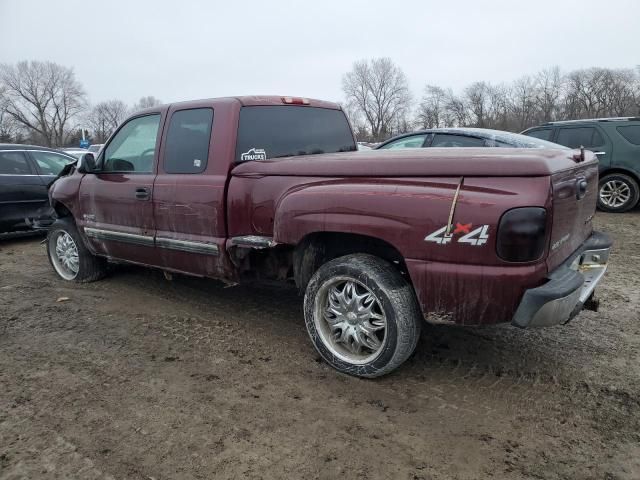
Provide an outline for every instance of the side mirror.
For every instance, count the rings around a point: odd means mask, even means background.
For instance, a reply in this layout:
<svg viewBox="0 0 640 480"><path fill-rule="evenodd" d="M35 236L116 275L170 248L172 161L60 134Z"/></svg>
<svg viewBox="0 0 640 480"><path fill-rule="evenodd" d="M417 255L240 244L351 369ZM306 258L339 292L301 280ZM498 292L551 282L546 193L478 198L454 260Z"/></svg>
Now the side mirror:
<svg viewBox="0 0 640 480"><path fill-rule="evenodd" d="M80 173L93 173L97 171L97 167L95 158L93 154L89 152L82 155L78 161L78 165L77 170Z"/></svg>

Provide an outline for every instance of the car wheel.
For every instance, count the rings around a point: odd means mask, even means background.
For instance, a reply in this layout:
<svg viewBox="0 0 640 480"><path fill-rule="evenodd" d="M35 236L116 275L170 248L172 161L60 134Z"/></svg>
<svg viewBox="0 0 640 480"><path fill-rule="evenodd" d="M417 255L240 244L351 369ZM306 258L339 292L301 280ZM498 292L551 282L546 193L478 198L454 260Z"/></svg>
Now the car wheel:
<svg viewBox="0 0 640 480"><path fill-rule="evenodd" d="M64 280L83 283L97 280L103 277L107 271L107 265L105 260L95 256L87 249L82 240L73 221L65 217L55 221L48 231L46 242L48 258L54 270Z"/></svg>
<svg viewBox="0 0 640 480"><path fill-rule="evenodd" d="M599 186L598 207L602 210L608 212L619 213L627 211L636 206L640 197L640 190L636 181L629 175L615 173L607 175L600 179Z"/></svg>
<svg viewBox="0 0 640 480"><path fill-rule="evenodd" d="M412 287L392 264L375 256L364 254L352 254L335 259L321 266L311 279L305 292L304 309L306 326L313 344L324 360L340 372L363 377L376 377L389 373L403 363L414 351L419 338L422 316Z"/></svg>

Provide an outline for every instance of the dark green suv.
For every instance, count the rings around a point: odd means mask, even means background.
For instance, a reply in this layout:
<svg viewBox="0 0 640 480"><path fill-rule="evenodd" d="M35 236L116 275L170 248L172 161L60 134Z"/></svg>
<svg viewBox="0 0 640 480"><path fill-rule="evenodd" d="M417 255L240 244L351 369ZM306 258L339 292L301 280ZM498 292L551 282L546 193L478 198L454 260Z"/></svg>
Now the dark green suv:
<svg viewBox="0 0 640 480"><path fill-rule="evenodd" d="M600 180L599 187L598 207L602 210L610 212L623 212L637 206L640 196L640 117L627 117L623 118L611 118L578 120L551 122L525 130L523 134L563 145L572 148L583 146L597 155L599 159Z"/></svg>

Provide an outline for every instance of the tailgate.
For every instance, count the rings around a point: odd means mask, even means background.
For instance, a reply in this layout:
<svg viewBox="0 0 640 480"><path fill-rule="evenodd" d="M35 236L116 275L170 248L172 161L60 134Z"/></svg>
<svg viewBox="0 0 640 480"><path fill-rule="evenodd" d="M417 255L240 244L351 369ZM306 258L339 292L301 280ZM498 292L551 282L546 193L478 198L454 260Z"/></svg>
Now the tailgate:
<svg viewBox="0 0 640 480"><path fill-rule="evenodd" d="M552 191L552 226L549 253L547 264L549 271L553 270L582 245L592 232L592 220L595 212L598 190L598 165L596 161L587 163L577 163L573 169L562 171L551 175ZM586 191L580 192L584 186L586 181Z"/></svg>

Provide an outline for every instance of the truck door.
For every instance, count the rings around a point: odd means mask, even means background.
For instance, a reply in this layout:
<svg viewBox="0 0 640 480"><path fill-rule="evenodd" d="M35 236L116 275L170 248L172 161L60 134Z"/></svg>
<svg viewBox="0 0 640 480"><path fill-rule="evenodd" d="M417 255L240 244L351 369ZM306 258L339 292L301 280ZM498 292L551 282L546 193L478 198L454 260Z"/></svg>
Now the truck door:
<svg viewBox="0 0 640 480"><path fill-rule="evenodd" d="M218 138L214 110L211 105L197 107L192 104L189 108L177 106L170 109L167 116L167 127L161 151L158 173L154 186L153 206L156 225L156 246L163 267L170 270L211 277L228 277L231 270L225 248L226 231L225 220L225 187L228 176L228 161L219 154L220 148L232 142L226 135ZM224 122L219 122L219 128L225 128Z"/></svg>
<svg viewBox="0 0 640 480"><path fill-rule="evenodd" d="M158 265L154 242L155 230L152 199L153 195L153 184L157 169L157 158L163 115L158 112L135 117L123 124L102 151L98 160L99 172L94 174L86 174L81 182L79 199L80 213L77 219L79 226L83 228L92 248L98 253L113 258L126 260L146 265Z"/></svg>

